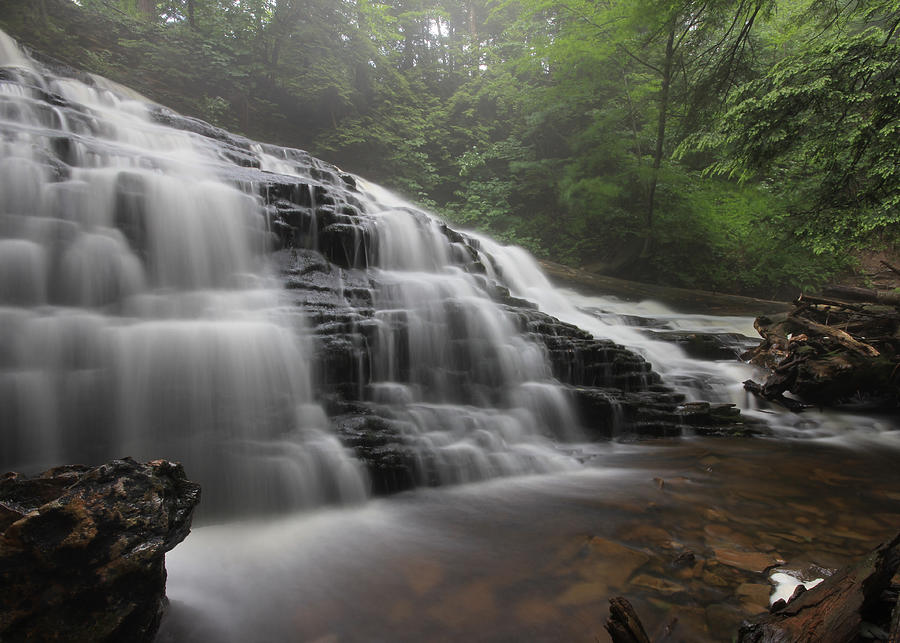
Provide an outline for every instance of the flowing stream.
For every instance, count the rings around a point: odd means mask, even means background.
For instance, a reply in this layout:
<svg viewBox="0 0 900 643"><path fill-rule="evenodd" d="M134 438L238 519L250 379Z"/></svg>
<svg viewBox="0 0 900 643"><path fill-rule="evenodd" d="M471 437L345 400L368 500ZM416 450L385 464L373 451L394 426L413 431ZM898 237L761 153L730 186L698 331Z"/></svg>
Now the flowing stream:
<svg viewBox="0 0 900 643"><path fill-rule="evenodd" d="M765 608L771 592L770 567L803 581L832 570L848 555L864 551L900 524L900 484L892 461L900 451L900 433L893 418L831 413L792 414L754 404L740 385L754 370L736 360L696 360L653 332L682 331L724 335L738 348L753 334L751 318L681 314L651 302L626 302L552 287L528 253L473 233L460 233L388 191L296 151L255 143L170 112L103 78L56 73L36 62L0 31L0 470L38 471L68 462L98 463L119 456L178 460L203 487L202 510L189 539L168 555L170 610L160 635L162 641L249 641L593 640L601 634L608 596L628 594L654 626L678 615L683 641L727 640L741 618ZM609 387L612 411L627 392L734 404L769 428L771 437L753 440L695 438L592 443L572 397L583 384L561 381L554 360L585 347L614 357L591 376L591 388ZM613 418L606 433L628 435L627 422ZM372 491L418 487L389 498L372 498ZM386 470L405 481L393 488L376 477Z"/></svg>

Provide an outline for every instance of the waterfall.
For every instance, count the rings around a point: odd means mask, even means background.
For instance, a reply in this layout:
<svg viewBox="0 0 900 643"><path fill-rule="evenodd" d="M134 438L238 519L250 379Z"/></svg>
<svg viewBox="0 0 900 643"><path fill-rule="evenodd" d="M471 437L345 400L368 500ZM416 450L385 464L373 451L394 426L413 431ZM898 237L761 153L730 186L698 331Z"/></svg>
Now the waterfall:
<svg viewBox="0 0 900 643"><path fill-rule="evenodd" d="M0 468L32 471L66 462L94 462L125 456L179 460L204 487L204 510L270 511L363 499L374 482L366 479L375 417L411 478L401 486L465 482L505 475L546 472L577 467L579 462L558 444L584 440L570 396L553 374L547 346L528 332L520 313L503 301L501 280L486 277L491 260L472 237L463 236L387 192L300 152L254 143L178 115L100 77L62 77L30 59L6 34L0 34L0 454ZM335 402L327 375L342 365L352 374ZM284 291L281 275L302 272L303 261L318 268ZM346 338L347 350L337 359L327 348ZM308 300L312 292L335 299L322 306ZM356 441L347 433L363 422L362 438Z"/></svg>
<svg viewBox="0 0 900 643"><path fill-rule="evenodd" d="M268 230L262 202L255 194L220 177L225 163L218 150L202 137L153 123L151 106L92 78L81 81L54 75L27 58L5 34L0 33L0 372L0 468L32 471L72 461L93 462L124 456L180 460L204 486L204 508L262 511L364 499L368 485L363 470L329 431L326 415L313 398L309 346L299 321L280 312L280 287L267 265Z"/></svg>
<svg viewBox="0 0 900 643"><path fill-rule="evenodd" d="M585 442L597 437L682 435L686 427L680 403L700 400L738 404L761 423L795 434L815 430L833 435L827 421L787 421L753 405L739 384L751 374L745 364L691 360L676 345L651 339L623 321L629 312L613 300L587 297L553 288L529 254L477 234L458 231L390 192L297 150L254 142L169 110L99 76L62 76L39 65L0 32L0 468L31 472L67 462L95 463L122 456L179 460L204 487L204 512L270 512L361 501L371 494L508 476L573 470L592 455ZM747 332L748 320L734 319L735 332Z"/></svg>

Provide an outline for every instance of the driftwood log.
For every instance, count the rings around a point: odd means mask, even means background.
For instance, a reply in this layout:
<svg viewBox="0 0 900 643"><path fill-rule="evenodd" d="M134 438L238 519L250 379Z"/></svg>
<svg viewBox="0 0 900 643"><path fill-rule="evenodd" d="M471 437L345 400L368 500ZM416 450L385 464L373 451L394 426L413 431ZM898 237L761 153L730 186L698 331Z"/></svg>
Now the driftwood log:
<svg viewBox="0 0 900 643"><path fill-rule="evenodd" d="M666 643L676 627L677 618L673 619L660 628L652 638L648 636L634 608L626 598L620 597L610 598L610 614L606 624L607 631L610 635L612 643Z"/></svg>
<svg viewBox="0 0 900 643"><path fill-rule="evenodd" d="M751 393L797 412L812 404L826 406L852 402L893 409L897 407L900 395L900 295L896 296L896 305L885 305L894 301L895 294L848 287L833 287L825 290L827 297L801 295L794 303L793 310L788 313L757 318L754 325L764 341L759 346L742 355L743 359L771 371L763 383L747 380L743 385ZM844 295L845 299L832 298Z"/></svg>
<svg viewBox="0 0 900 643"><path fill-rule="evenodd" d="M900 565L900 533L893 540L880 546L859 562L836 573L811 590L798 592L784 605L774 611L745 622L739 630L738 643L849 643L861 639L861 628L865 622L869 630L876 628L885 633L890 641L900 640L895 592L891 588L891 580Z"/></svg>

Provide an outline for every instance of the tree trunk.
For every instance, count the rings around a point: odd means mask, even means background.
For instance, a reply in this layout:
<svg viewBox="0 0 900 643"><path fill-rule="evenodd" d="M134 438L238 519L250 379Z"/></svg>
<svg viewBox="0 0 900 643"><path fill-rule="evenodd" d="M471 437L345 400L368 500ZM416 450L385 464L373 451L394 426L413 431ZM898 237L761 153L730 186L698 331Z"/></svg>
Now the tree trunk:
<svg viewBox="0 0 900 643"><path fill-rule="evenodd" d="M652 232L654 221L655 197L658 181L659 171L663 157L671 80L675 49L674 45L675 35L675 20L673 19L670 24L666 47L666 53L663 68L656 142L649 190L646 223L646 234L644 248L640 256L645 257L649 255Z"/></svg>
<svg viewBox="0 0 900 643"><path fill-rule="evenodd" d="M605 626L613 643L651 643L637 614L630 602L623 597L610 598L610 615Z"/></svg>
<svg viewBox="0 0 900 643"><path fill-rule="evenodd" d="M187 0L188 23L191 29L195 29L196 26L195 21L195 0Z"/></svg>
<svg viewBox="0 0 900 643"><path fill-rule="evenodd" d="M844 300L863 302L879 303L891 305L900 305L900 295L892 291L881 291L865 288L847 286L834 285L823 288L824 294Z"/></svg>
<svg viewBox="0 0 900 643"><path fill-rule="evenodd" d="M138 4L137 6L139 14L148 21L153 22L156 18L157 9L155 0L138 0Z"/></svg>

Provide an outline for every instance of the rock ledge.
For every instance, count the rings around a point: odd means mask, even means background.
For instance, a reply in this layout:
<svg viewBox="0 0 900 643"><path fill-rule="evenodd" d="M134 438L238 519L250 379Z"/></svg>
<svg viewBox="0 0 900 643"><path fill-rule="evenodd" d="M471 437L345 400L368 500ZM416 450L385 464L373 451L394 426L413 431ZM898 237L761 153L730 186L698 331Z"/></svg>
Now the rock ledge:
<svg viewBox="0 0 900 643"><path fill-rule="evenodd" d="M182 465L158 459L145 464L126 458L95 467L72 465L55 468L31 478L12 472L0 476L0 639L4 641L153 641L166 605L164 555L189 534L193 510L200 500L200 485L187 480Z"/></svg>

